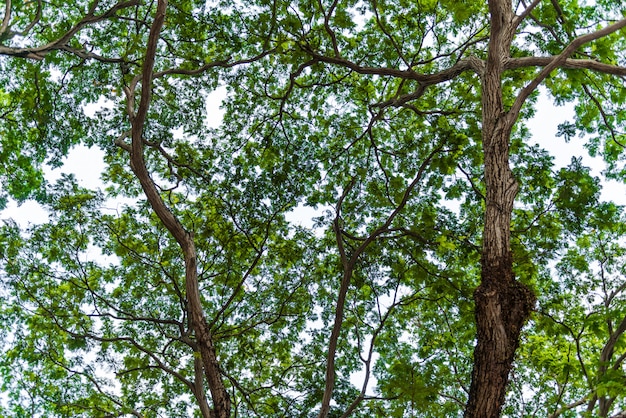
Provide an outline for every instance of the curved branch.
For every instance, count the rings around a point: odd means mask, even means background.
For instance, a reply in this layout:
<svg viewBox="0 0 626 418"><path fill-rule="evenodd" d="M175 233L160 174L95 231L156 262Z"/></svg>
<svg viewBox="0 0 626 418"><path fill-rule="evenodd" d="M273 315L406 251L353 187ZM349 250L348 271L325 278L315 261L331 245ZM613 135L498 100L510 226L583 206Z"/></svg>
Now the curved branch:
<svg viewBox="0 0 626 418"><path fill-rule="evenodd" d="M534 0L530 5L526 7L524 11L519 15L514 18L513 23L513 28L517 28L525 18L529 16L532 11L541 1L542 0Z"/></svg>
<svg viewBox="0 0 626 418"><path fill-rule="evenodd" d="M342 415L341 418L348 418L366 397L366 392L371 373L371 365L374 353L375 342L382 331L385 324L394 309L401 305L402 300L397 300L399 288L399 281L396 286L392 305L387 310L384 315L380 316L380 321L378 325L371 335L369 347L367 354L367 358L360 357L365 366L365 377L360 392ZM380 301L377 295L377 302L379 305Z"/></svg>
<svg viewBox="0 0 626 418"><path fill-rule="evenodd" d="M609 131L611 135L612 140L618 145L622 148L626 148L626 147L622 142L618 140L615 130L609 122L608 117L600 101L595 97L586 84L582 84L582 87L585 93L590 99L594 104L598 110L606 127Z"/></svg>
<svg viewBox="0 0 626 418"><path fill-rule="evenodd" d="M323 418L327 417L330 411L330 405L334 388L335 376L335 358L337 346L342 327L346 296L349 288L355 266L359 257L373 241L389 230L389 227L398 214L404 209L411 195L425 175L426 169L436 154L443 149L443 143L434 148L421 164L415 177L406 189L401 200L395 209L390 213L385 222L368 236L350 256L346 253L344 246L340 221L341 207L345 198L354 186L356 178L353 179L340 198L337 206L333 229L335 234L343 268L343 275L340 287L335 310L335 317L329 341L329 347L327 355L326 376L326 383L320 411L318 417Z"/></svg>
<svg viewBox="0 0 626 418"><path fill-rule="evenodd" d="M380 28L384 35L388 38L390 42L393 46L397 53L400 58L409 69L411 67L411 63L407 60L398 44L392 34L388 30L382 20L380 15L378 11L378 5L376 0L372 0L372 9L374 13L376 20L377 24Z"/></svg>
<svg viewBox="0 0 626 418"><path fill-rule="evenodd" d="M565 412L583 404L587 402L588 398L587 396L584 397L576 401L562 407L558 409L553 413L548 416L548 418L556 418Z"/></svg>
<svg viewBox="0 0 626 418"><path fill-rule="evenodd" d="M343 274L335 310L335 319L329 342L327 357L325 385L321 406L318 418L324 418L328 416L335 382L335 356L343 319L343 313L345 306L345 300L353 272L358 253L349 257L345 249L343 242L341 223L340 221L343 202L354 186L356 182L356 177L353 177L348 186L346 187L338 201L336 209L336 216L333 223L333 231L334 231L343 269Z"/></svg>
<svg viewBox="0 0 626 418"><path fill-rule="evenodd" d="M333 50L336 57L340 56L340 52L339 49L336 35L334 31L330 27L329 22L333 12L337 5L339 1L334 0L329 9L327 13L325 11L321 0L318 0L318 5L324 17L324 26L326 31L330 37L333 46Z"/></svg>
<svg viewBox="0 0 626 418"><path fill-rule="evenodd" d="M570 56L579 48L585 44L609 35L625 27L626 27L626 18L597 31L581 36L575 39L557 56L551 58L551 62L548 63L531 82L520 91L508 114L508 119L511 124L515 121L523 105L528 98L534 91L550 74L555 69L564 66Z"/></svg>
<svg viewBox="0 0 626 418"><path fill-rule="evenodd" d="M153 80L168 75L185 75L194 76L199 75L209 69L217 67L224 68L231 68L243 64L248 64L259 60L275 51L275 47L274 49L269 49L249 58L244 58L234 61L230 61L230 57L222 60L211 62L194 69L171 68L153 74Z"/></svg>
<svg viewBox="0 0 626 418"><path fill-rule="evenodd" d="M99 56L85 51L80 51L69 47L67 44L83 27L102 21L114 16L120 10L141 4L141 0L130 0L126 2L121 2L116 4L105 12L99 15L94 15L95 8L99 2L94 2L87 15L69 30L57 39L42 46L29 48L20 48L0 46L0 55L12 56L32 59L41 60L49 53L55 50L65 50L76 54L83 59L86 56L95 58ZM5 13L5 21L7 16Z"/></svg>
<svg viewBox="0 0 626 418"><path fill-rule="evenodd" d="M0 35L4 35L8 28L9 23L11 15L11 8L12 4L11 0L6 0L5 7L5 12L1 27L0 28Z"/></svg>
<svg viewBox="0 0 626 418"><path fill-rule="evenodd" d="M386 67L372 67L362 66L355 62L339 57L330 57L320 54L312 49L308 44L301 44L301 48L313 58L320 62L336 65L349 69L359 74L368 75L389 76L404 79L416 81L425 86L438 84L452 79L466 71L472 71L480 75L484 69L484 61L476 57L470 57L460 60L450 67L439 72L431 74L425 74L419 73L412 69L402 70Z"/></svg>
<svg viewBox="0 0 626 418"><path fill-rule="evenodd" d="M607 74L622 76L626 76L626 67L605 63L590 59L578 59L566 58L559 67L567 69L586 69ZM551 56L547 57L529 57L509 58L506 62L504 68L505 70L516 69L527 67L545 67L549 65L559 58L559 56Z"/></svg>
<svg viewBox="0 0 626 418"><path fill-rule="evenodd" d="M187 298L192 326L195 332L213 402L213 408L212 415L217 418L226 418L230 416L231 402L222 380L211 333L205 318L200 297L198 281L196 248L193 238L193 233L189 233L164 203L146 167L143 152L143 132L151 99L151 88L156 52L160 34L165 18L167 6L167 0L159 0L155 16L150 30L141 77L141 91L140 102L135 113L129 107L129 116L131 120L131 167L139 181L150 205L163 224L177 241L183 252L185 263L185 278ZM136 84L125 93L131 97Z"/></svg>

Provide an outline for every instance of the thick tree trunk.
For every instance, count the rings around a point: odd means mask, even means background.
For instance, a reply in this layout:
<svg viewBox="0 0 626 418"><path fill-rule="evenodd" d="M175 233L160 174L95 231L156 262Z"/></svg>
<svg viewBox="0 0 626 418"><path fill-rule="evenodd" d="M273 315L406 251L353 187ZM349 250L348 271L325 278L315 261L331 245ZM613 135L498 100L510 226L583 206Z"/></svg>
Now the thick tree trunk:
<svg viewBox="0 0 626 418"><path fill-rule="evenodd" d="M485 174L487 189L482 261L481 283L474 293L477 334L477 343L474 354L474 366L470 391L465 417L495 418L499 416L505 397L509 374L512 368L515 352L518 347L521 329L529 317L535 301L532 291L526 286L516 281L513 272L513 262L510 247L510 229L513 204L517 189L517 185L508 164L508 144L510 132L506 127L502 128L500 123L495 123L492 129L484 136Z"/></svg>
<svg viewBox="0 0 626 418"><path fill-rule="evenodd" d="M517 115L506 113L503 106L502 81L503 64L509 56L509 51L514 29L511 1L506 0L491 0L489 4L492 28L487 61L482 79L483 124L482 129L486 193L482 257L481 283L474 293L477 342L474 353L474 365L468 402L465 413L466 418L499 418L505 398L507 385L522 327L529 317L535 302L535 297L529 288L515 280L510 243L511 220L517 185L509 165L509 144L512 127Z"/></svg>
<svg viewBox="0 0 626 418"><path fill-rule="evenodd" d="M501 146L507 144L505 136L503 135L492 142L490 149L485 151L486 163L486 174L488 187L483 244L481 283L474 293L477 334L477 343L474 354L474 367L468 403L465 416L470 417L493 418L498 417L504 403L509 374L512 368L515 352L518 347L521 329L528 318L535 302L533 293L524 285L515 280L512 267L513 263L510 247L510 225L513 201L517 187L508 166L508 153Z"/></svg>

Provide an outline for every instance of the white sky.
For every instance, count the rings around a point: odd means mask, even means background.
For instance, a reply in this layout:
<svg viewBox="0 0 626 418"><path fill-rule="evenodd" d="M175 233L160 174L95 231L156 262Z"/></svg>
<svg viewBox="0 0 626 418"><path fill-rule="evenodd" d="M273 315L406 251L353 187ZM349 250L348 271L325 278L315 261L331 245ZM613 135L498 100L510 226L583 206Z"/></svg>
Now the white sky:
<svg viewBox="0 0 626 418"><path fill-rule="evenodd" d="M531 141L545 148L555 158L553 170L557 170L570 164L572 156L582 157L583 165L591 168L592 175L599 177L602 181L601 199L605 201L611 201L621 205L626 205L626 185L617 181L603 179L602 172L605 168L605 164L600 157L591 158L584 146L587 139L576 136L567 143L563 137L556 137L559 124L568 121L573 122L574 108L573 104L558 107L554 105L548 96L542 93L536 105L538 110L528 126L533 136Z"/></svg>

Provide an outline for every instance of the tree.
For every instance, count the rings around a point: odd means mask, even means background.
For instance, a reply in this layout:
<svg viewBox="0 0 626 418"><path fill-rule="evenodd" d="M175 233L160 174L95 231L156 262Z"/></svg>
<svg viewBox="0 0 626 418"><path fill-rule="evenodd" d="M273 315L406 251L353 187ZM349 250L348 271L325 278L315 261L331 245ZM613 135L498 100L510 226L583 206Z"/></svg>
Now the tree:
<svg viewBox="0 0 626 418"><path fill-rule="evenodd" d="M529 144L526 126L539 85L545 86L557 103L577 102L577 120L560 125L562 135L594 134L588 148L607 160L607 176L623 180L622 89L615 88L626 73L623 6L616 1L597 1L593 6L574 1L373 1L209 3L159 1L147 5L136 2L73 4L7 2L2 27L2 159L1 177L8 195L19 200L34 198L51 210L49 221L23 231L10 221L2 228L4 360L1 367L9 402L4 414L186 416L192 411L201 416L437 416L496 417L504 413L566 414L584 405L589 413L604 416L624 411L622 273L619 269L623 220L616 205L598 201L598 183L578 160L556 173L546 152ZM84 190L70 175L49 186L40 171L43 165L58 165L69 149L79 143L102 148L107 164L105 191ZM205 127L204 102L220 83L228 89L223 123L217 130ZM314 228L296 227L285 218L298 204L325 209ZM85 116L84 105L105 99L106 105L93 117ZM105 210L114 197L132 199L120 212ZM580 302L576 295L600 291L602 296ZM534 402L522 403L526 391L540 395ZM360 389L353 385L355 371L363 374ZM521 331L532 317L526 337Z"/></svg>

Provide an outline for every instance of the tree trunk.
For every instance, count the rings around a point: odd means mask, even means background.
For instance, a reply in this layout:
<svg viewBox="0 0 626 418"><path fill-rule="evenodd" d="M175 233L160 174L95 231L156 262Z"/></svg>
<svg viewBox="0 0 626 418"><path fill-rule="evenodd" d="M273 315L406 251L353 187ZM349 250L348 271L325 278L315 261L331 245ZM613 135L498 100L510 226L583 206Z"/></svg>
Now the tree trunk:
<svg viewBox="0 0 626 418"><path fill-rule="evenodd" d="M477 343L474 354L474 366L470 391L465 417L495 418L499 416L505 397L509 374L512 368L515 352L518 347L521 329L529 317L536 299L528 287L516 281L513 272L513 262L510 247L510 229L513 204L517 190L517 184L508 165L508 143L510 135L510 129L500 126L504 123L484 124L488 130L490 125L495 125L493 130L487 131L483 141L485 160L485 177L487 189L483 241L481 283L474 293L477 334Z"/></svg>
<svg viewBox="0 0 626 418"><path fill-rule="evenodd" d="M514 30L511 2L504 0L489 1L492 29L487 60L482 80L482 97L483 119L482 131L486 192L486 206L483 237L481 283L474 293L477 341L474 353L474 365L468 402L465 413L465 418L499 418L505 398L507 385L522 327L529 317L535 302L534 294L528 287L516 281L513 272L513 262L510 244L510 231L513 206L518 187L509 165L509 144L512 127L518 115L506 113L503 106L502 83L503 64L508 57Z"/></svg>
<svg viewBox="0 0 626 418"><path fill-rule="evenodd" d="M156 215L176 240L184 255L187 306L196 340L201 357L205 375L213 403L213 408L210 415L215 418L229 418L231 409L231 400L223 382L211 332L204 315L199 289L197 270L197 257L193 234L188 232L163 201L145 166L143 144L143 131L151 99L151 89L154 63L161 30L165 20L168 0L159 0L153 23L152 22L141 75L141 95L139 105L135 113L133 96L136 82L126 88L127 100L127 107L131 124L131 145L130 149L131 167L141 185L145 195ZM118 139L118 144L124 148L129 149Z"/></svg>
<svg viewBox="0 0 626 418"><path fill-rule="evenodd" d="M213 339L202 308L197 275L196 255L195 248L191 234L187 234L187 245L182 245L185 255L186 281L186 288L189 312L205 372L206 377L213 404L212 417L219 418L226 418L230 417L231 405L231 400L222 380L219 364L213 343Z"/></svg>

